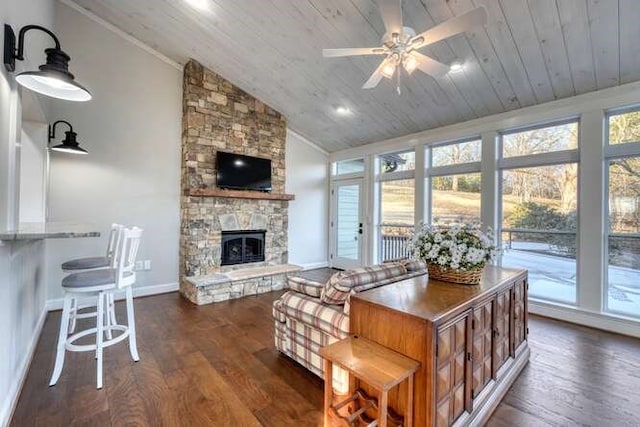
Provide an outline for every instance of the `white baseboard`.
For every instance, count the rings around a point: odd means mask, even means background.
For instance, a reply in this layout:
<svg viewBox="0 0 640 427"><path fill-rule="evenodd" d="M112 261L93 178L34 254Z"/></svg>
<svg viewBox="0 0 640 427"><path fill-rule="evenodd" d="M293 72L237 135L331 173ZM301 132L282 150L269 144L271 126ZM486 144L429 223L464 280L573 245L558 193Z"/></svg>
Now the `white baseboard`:
<svg viewBox="0 0 640 427"><path fill-rule="evenodd" d="M2 408L0 408L0 425L4 426L8 426L18 401L19 396L21 391L33 358L38 341L41 334L48 311L46 305L44 306L37 322L25 355L21 363L16 376L10 386L8 394L4 398L2 402Z"/></svg>
<svg viewBox="0 0 640 427"><path fill-rule="evenodd" d="M587 311L572 307L557 305L543 302L530 300L528 304L529 313L560 320L602 330L640 338L640 321L617 316Z"/></svg>
<svg viewBox="0 0 640 427"><path fill-rule="evenodd" d="M172 283L135 287L133 289L134 298L160 294L178 291L179 289L179 284L176 282ZM46 307L47 311L61 310L63 305L63 297L58 299L51 299L46 302ZM116 294L116 300L120 300L124 299L124 291L118 291Z"/></svg>
<svg viewBox="0 0 640 427"><path fill-rule="evenodd" d="M322 262L314 263L298 264L296 265L300 265L303 269L304 270L309 270L328 267L329 265L328 261L324 261Z"/></svg>

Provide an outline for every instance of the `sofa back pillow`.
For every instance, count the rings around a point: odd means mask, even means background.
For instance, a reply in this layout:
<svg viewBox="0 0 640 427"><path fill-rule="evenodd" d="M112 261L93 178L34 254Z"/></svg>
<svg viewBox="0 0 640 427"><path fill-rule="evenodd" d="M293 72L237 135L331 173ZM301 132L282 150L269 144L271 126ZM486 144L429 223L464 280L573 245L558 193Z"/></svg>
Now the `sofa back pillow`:
<svg viewBox="0 0 640 427"><path fill-rule="evenodd" d="M324 286L321 296L321 301L328 304L343 305L347 299L350 293L355 293L364 291L390 282L390 279L403 276L407 274L407 270L403 265L396 263L385 264L367 267L363 267L339 272L334 274Z"/></svg>
<svg viewBox="0 0 640 427"><path fill-rule="evenodd" d="M427 263L421 260L411 259L405 259L398 262L403 265L404 265L407 270L408 273L419 272L425 272L427 269Z"/></svg>

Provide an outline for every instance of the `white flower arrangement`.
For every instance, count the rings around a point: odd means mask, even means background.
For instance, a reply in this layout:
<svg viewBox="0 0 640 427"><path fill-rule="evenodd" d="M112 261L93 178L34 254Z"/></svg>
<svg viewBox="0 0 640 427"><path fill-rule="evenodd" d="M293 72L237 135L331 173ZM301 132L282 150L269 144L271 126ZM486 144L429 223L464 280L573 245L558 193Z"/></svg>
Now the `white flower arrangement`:
<svg viewBox="0 0 640 427"><path fill-rule="evenodd" d="M453 226L448 228L424 226L416 233L411 243L411 249L415 257L428 263L437 265L441 268L448 268L458 271L467 271L483 267L494 259L498 249L494 244L491 229L486 233L482 232L479 226L474 225L460 226Z"/></svg>

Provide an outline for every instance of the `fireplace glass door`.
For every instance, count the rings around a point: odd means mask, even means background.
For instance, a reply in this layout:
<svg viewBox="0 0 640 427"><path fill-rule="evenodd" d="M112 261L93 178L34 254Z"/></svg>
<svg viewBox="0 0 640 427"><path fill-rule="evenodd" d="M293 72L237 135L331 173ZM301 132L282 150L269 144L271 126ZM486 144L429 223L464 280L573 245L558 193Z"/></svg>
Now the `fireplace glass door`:
<svg viewBox="0 0 640 427"><path fill-rule="evenodd" d="M242 231L222 232L221 265L231 265L247 263L260 262L265 260L264 244L265 242L265 232L260 230L258 231Z"/></svg>

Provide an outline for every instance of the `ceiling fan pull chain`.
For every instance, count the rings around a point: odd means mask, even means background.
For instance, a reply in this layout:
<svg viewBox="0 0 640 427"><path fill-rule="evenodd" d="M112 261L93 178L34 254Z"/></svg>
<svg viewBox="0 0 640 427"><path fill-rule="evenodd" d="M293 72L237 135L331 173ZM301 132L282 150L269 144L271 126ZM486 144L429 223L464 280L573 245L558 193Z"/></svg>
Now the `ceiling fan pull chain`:
<svg viewBox="0 0 640 427"><path fill-rule="evenodd" d="M397 67L397 84L396 91L398 96L402 95L401 94L401 73L402 75L401 67Z"/></svg>

